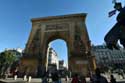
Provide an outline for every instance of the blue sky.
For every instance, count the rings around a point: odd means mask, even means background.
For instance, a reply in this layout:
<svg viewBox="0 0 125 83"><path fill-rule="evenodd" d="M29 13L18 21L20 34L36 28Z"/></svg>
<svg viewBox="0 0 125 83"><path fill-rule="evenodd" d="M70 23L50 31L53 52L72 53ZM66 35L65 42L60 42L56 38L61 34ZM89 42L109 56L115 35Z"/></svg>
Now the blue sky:
<svg viewBox="0 0 125 83"><path fill-rule="evenodd" d="M67 14L84 13L88 13L86 20L86 24L89 35L91 42L91 43L96 45L104 43L104 39L103 41L104 36L111 28L116 21L115 20L116 15L110 18L108 18L108 12L114 9L113 8L112 0L0 0L0 51L4 50L6 48L18 48L16 47L24 48L29 36L29 34L31 30L31 23L30 19L33 18L43 17L50 16L63 15ZM56 43L52 45L58 51L60 44L60 42L62 42L63 45L65 45L65 43L66 42L59 41L55 41ZM61 54L63 53L59 52L61 57L62 57L67 54ZM117 0L124 2L123 4L125 4L125 2L124 0ZM66 48L66 47L62 47L64 51ZM58 46L58 50L57 48Z"/></svg>

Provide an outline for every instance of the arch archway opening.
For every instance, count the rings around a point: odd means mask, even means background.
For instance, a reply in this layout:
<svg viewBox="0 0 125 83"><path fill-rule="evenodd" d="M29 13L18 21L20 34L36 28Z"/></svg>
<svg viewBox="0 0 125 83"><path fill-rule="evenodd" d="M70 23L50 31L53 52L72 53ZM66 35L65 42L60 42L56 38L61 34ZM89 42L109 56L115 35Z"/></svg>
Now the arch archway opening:
<svg viewBox="0 0 125 83"><path fill-rule="evenodd" d="M53 40L48 43L47 54L46 52L47 56L47 61L48 59L47 63L46 68L47 66L47 71L52 72L56 70L60 71L60 73L63 77L64 75L68 69L68 53L67 44L65 40L61 39L55 39L57 40Z"/></svg>

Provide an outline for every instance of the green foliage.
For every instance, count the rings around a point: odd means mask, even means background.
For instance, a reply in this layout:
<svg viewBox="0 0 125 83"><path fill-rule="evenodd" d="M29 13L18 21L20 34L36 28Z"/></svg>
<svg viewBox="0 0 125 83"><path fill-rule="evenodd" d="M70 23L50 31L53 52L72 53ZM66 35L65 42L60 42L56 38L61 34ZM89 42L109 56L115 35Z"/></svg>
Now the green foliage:
<svg viewBox="0 0 125 83"><path fill-rule="evenodd" d="M11 64L16 60L16 56L13 52L9 51L5 51L1 53L0 56L0 61L3 61L1 63L7 64Z"/></svg>
<svg viewBox="0 0 125 83"><path fill-rule="evenodd" d="M16 62L16 54L14 52L10 51L5 51L1 53L0 54L0 75L4 75L8 68L12 65L15 60Z"/></svg>

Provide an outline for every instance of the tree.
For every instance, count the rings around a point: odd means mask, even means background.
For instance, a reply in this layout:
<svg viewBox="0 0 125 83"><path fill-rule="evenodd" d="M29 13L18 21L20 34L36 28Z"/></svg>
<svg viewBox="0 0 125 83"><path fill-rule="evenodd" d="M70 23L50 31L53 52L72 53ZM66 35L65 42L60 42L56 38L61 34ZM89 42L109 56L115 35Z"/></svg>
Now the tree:
<svg viewBox="0 0 125 83"><path fill-rule="evenodd" d="M13 63L14 62L16 61L16 54L14 52L7 50L9 51L5 51L1 53L0 54L0 75L5 75L5 74L10 67Z"/></svg>

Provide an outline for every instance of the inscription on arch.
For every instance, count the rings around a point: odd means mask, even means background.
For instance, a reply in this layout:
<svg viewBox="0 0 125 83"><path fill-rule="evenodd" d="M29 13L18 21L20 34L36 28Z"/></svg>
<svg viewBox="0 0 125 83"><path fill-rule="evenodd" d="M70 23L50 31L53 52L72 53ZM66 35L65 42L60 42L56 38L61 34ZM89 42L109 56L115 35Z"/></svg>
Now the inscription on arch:
<svg viewBox="0 0 125 83"><path fill-rule="evenodd" d="M45 30L45 32L49 32L58 31L68 31L69 29L69 24L67 23L63 23L61 24L50 24L46 25Z"/></svg>

